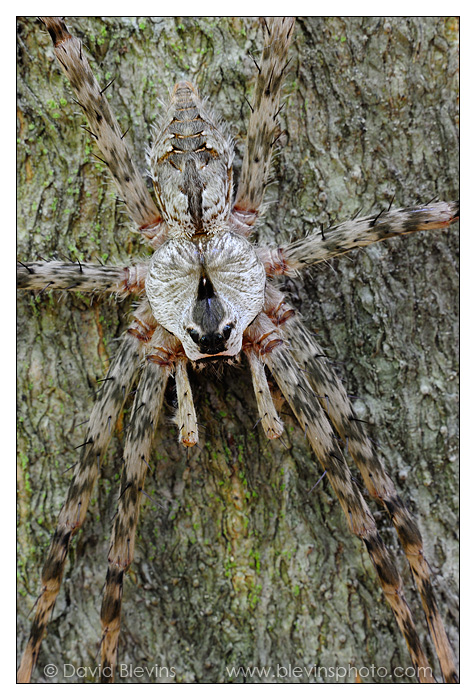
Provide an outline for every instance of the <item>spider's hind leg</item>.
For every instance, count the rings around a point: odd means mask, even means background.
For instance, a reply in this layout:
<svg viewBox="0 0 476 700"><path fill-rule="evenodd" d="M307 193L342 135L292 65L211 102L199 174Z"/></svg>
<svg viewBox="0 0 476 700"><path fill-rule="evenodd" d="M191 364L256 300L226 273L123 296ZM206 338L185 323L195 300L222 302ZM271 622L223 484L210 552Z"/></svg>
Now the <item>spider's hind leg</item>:
<svg viewBox="0 0 476 700"><path fill-rule="evenodd" d="M273 146L276 139L277 116L280 110L280 92L287 64L287 55L293 32L295 20L291 17L274 17L265 20L266 36L255 85L252 112L250 118L241 174L231 220L241 233L247 235L259 216L268 179Z"/></svg>
<svg viewBox="0 0 476 700"><path fill-rule="evenodd" d="M101 159L108 167L118 190L134 223L154 248L162 241L166 231L166 227L158 210L137 168L133 162L117 120L111 110L104 92L100 87L90 67L81 41L70 34L62 18L58 17L41 17L42 21L49 33L54 45L54 52L77 98L77 102L84 112L89 122L90 130L102 155Z"/></svg>

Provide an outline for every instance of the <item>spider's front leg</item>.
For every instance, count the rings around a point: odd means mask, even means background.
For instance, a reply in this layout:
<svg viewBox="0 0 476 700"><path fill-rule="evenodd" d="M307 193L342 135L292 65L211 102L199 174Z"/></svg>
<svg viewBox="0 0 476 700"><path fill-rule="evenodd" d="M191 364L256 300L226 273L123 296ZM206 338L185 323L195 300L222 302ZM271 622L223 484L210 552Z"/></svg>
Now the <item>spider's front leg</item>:
<svg viewBox="0 0 476 700"><path fill-rule="evenodd" d="M403 593L402 582L394 559L380 537L376 524L352 476L326 415L307 378L285 346L275 342L280 339L275 326L265 314L261 314L247 331L248 341L253 344L274 377L281 391L299 422L335 492L347 519L350 531L359 537L365 545L380 582L385 596L395 616L398 625L406 642L419 681L426 684L435 682L429 663L418 636L411 613Z"/></svg>
<svg viewBox="0 0 476 700"><path fill-rule="evenodd" d="M124 576L133 560L136 531L145 478L147 473L150 451L162 405L168 378L175 365L179 411L178 421L181 425L181 440L186 446L197 442L197 429L193 402L186 372L186 362L179 342L169 333L158 326L151 341L146 366L140 379L127 431L118 505L108 558L108 568L101 612L102 635L101 642L101 683L113 683L119 635Z"/></svg>
<svg viewBox="0 0 476 700"><path fill-rule="evenodd" d="M135 320L124 337L122 345L103 382L101 392L91 414L79 461L74 472L65 503L60 513L55 533L42 572L42 589L36 604L36 611L29 638L18 673L18 682L28 683L37 660L40 646L60 589L72 537L78 531L85 519L92 493L99 471L100 465L110 440L114 428L138 369L139 363L144 350L144 341L148 341L156 324L143 304L142 309L138 309Z"/></svg>
<svg viewBox="0 0 476 700"><path fill-rule="evenodd" d="M326 360L323 350L292 309L284 302L281 294L269 286L267 292L267 313L279 329L282 338L328 416L359 470L370 495L382 505L393 523L417 584L428 625L436 649L445 683L459 682L453 653L437 605L430 568L424 553L422 537L417 522L398 494L392 480L386 471L374 445L368 437L354 410L341 381L332 367Z"/></svg>

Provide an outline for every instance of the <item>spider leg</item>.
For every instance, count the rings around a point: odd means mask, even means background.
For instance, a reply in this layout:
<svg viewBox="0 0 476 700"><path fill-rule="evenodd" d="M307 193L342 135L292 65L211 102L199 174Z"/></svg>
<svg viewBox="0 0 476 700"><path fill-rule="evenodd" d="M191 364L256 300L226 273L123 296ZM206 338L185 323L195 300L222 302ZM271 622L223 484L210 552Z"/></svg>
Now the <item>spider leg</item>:
<svg viewBox="0 0 476 700"><path fill-rule="evenodd" d="M147 470L151 446L163 401L167 380L173 368L173 352L164 351L169 334L160 327L156 331L151 342L152 347L158 346L158 354L151 356L141 376L133 405L132 415L127 432L117 515L115 519L108 559L108 568L101 612L102 635L101 642L101 683L113 683L120 626L120 619L124 576L133 560L136 529L143 487Z"/></svg>
<svg viewBox="0 0 476 700"><path fill-rule="evenodd" d="M58 522L42 572L42 590L37 602L37 607L29 638L18 673L18 682L28 683L37 660L40 646L60 588L72 537L83 524L101 461L111 437L110 426L115 424L135 376L143 349L144 341L149 339L152 333L153 323L144 312L145 304L136 311L136 317L124 339L117 355L110 367L99 397L94 406L88 425L86 439L82 447L81 455L70 485L65 503L59 515Z"/></svg>
<svg viewBox="0 0 476 700"><path fill-rule="evenodd" d="M142 233L154 247L161 243L167 231L159 212L144 182L132 160L121 130L98 83L91 70L80 40L71 35L61 17L43 17L41 18L53 41L55 54L88 120L91 132L106 164L109 168L116 185L132 219Z"/></svg>
<svg viewBox="0 0 476 700"><path fill-rule="evenodd" d="M196 445L198 441L198 429L195 408L191 389L187 372L187 365L188 361L185 357L177 360L175 366L175 375L178 406L178 410L175 421L179 427L179 442L182 442L187 448Z"/></svg>
<svg viewBox="0 0 476 700"><path fill-rule="evenodd" d="M147 356L148 361L164 366L174 365L178 410L174 420L179 427L179 442L188 447L196 445L198 441L198 428L192 392L187 371L188 359L181 353L179 341L163 330L165 343L160 345L160 337L156 338L152 353Z"/></svg>
<svg viewBox="0 0 476 700"><path fill-rule="evenodd" d="M278 438L282 435L284 427L282 422L278 415L271 395L267 378L265 372L264 364L254 346L250 345L243 349L249 361L252 376L252 380L258 408L258 413L260 417L260 421L266 436L270 439ZM276 341L277 343L282 344L282 341Z"/></svg>
<svg viewBox="0 0 476 700"><path fill-rule="evenodd" d="M311 389L315 392L339 435L346 443L349 451L362 476L369 494L384 507L394 525L416 581L429 627L437 652L445 682L450 683L458 682L458 678L453 653L438 610L432 585L430 568L423 552L423 541L417 523L397 493L394 483L386 472L374 445L370 441L356 415L342 383L332 368L325 360L323 350L306 328L299 317L289 314L290 306L281 302L275 319L283 337L296 361L305 373ZM280 322L280 318L285 318L285 322Z"/></svg>
<svg viewBox="0 0 476 700"><path fill-rule="evenodd" d="M409 650L419 681L427 683L435 682L427 659L421 644L408 606L403 593L401 580L395 561L381 539L375 522L352 476L334 436L332 428L318 399L293 356L283 346L275 345L269 349L262 339L268 336L270 344L277 336L272 334L272 323L265 314L260 314L256 320L248 329L248 339L256 343L264 362L268 366L292 410L309 440L314 451L329 479L348 521L349 529L364 542L386 598L391 607Z"/></svg>
<svg viewBox="0 0 476 700"><path fill-rule="evenodd" d="M149 266L145 263L139 263L130 267L118 266L109 266L81 262L67 263L60 261L49 261L45 262L37 262L17 263L17 289L32 290L52 290L75 291L102 293L117 293L124 295L143 292L145 288L145 280Z"/></svg>
<svg viewBox="0 0 476 700"><path fill-rule="evenodd" d="M254 102L250 119L241 173L235 202L231 217L233 222L243 234L247 235L258 217L268 179L273 144L276 139L277 116L280 110L280 92L287 63L287 55L293 32L295 19L290 17L275 17L265 20L266 32L266 44L263 50L256 80L254 94Z"/></svg>
<svg viewBox="0 0 476 700"><path fill-rule="evenodd" d="M349 221L317 233L313 233L294 242L273 250L260 249L258 253L266 269L268 275L293 275L297 270L345 253L354 248L366 246L385 239L418 231L446 228L459 218L459 202L436 202L428 205L387 211L375 216L370 216Z"/></svg>

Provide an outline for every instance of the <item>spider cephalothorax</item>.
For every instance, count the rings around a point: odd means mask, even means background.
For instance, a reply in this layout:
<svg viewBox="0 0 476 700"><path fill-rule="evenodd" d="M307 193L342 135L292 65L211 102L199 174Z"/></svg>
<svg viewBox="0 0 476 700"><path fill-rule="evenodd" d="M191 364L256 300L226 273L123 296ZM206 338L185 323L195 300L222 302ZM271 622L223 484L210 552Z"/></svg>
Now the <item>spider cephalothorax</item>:
<svg viewBox="0 0 476 700"><path fill-rule="evenodd" d="M256 247L248 240L262 208L280 105L280 92L295 20L279 17L265 23L266 43L260 63L241 173L234 196L232 171L233 149L231 140L191 82L177 82L149 155L149 166L157 201L157 208L131 160L122 134L88 64L80 42L70 35L62 19L45 17L44 22L54 42L56 54L87 117L94 137L136 227L155 251L149 259L125 267L53 262L21 262L19 274L20 286L25 289L73 289L137 295L140 300L99 394L46 562L32 630L19 672L20 681L28 681L38 657L39 648L59 591L72 536L82 526L109 439L129 393L135 396L127 429L118 505L108 557L108 570L101 612L102 679L108 683L114 675L120 627L124 575L133 561L137 525L146 476L151 466L152 443L169 378L176 378L178 442L191 447L197 444L199 432L187 367L203 360L244 356L248 359L260 423L267 438L280 438L284 429L269 384L271 376L300 424L338 499L351 532L362 541L407 645L416 676L424 683L435 680L403 593L401 578L392 554L381 538L363 494L362 484L392 521L416 583L446 682L457 680L453 656L437 606L419 529L411 512L400 498L373 442L369 439L334 368L326 362L320 346L274 282L274 278L294 276L299 269L380 240L416 231L446 227L457 218L457 205L453 202L391 210L314 231L304 238L276 247ZM343 450L347 451L360 472L361 484L350 473ZM140 368L138 387L132 388Z"/></svg>
<svg viewBox="0 0 476 700"><path fill-rule="evenodd" d="M209 237L205 234L189 239L172 239L163 244L153 255L146 283L146 291L155 318L165 328L179 338L189 359L196 360L204 356L217 354L236 355L241 351L243 332L262 309L264 302L265 270L255 251L245 238L230 231L224 231Z"/></svg>

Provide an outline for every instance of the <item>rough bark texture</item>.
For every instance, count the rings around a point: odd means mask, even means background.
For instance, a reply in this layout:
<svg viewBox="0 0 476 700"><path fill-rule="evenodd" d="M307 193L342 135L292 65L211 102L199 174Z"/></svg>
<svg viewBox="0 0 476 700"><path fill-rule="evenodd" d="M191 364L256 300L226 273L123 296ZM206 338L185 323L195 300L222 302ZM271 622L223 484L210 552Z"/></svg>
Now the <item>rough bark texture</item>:
<svg viewBox="0 0 476 700"><path fill-rule="evenodd" d="M135 667L173 667L175 675L152 681L232 682L226 668L244 666L269 668L269 678L249 677L246 682L336 682L336 677L274 676L276 668L357 666L364 682L414 682L412 677L383 677L364 669L410 667L407 651L360 542L348 533L342 513L326 479L310 493L321 472L287 406L281 406L286 424L285 441L267 442L258 423L248 368L243 367L191 377L202 434L199 450L180 449L172 417L174 394L169 390L167 410L160 421L147 490L153 500L144 499L134 565L126 581L119 660ZM320 225L388 207L408 205L458 197L458 21L445 18L303 18L297 23L281 119L284 132L275 159L275 180L268 192L270 204L256 238L261 242L284 242ZM399 488L421 526L443 616L455 647L457 642L458 507L457 464L457 229L421 234L376 246L315 268L281 285L335 362ZM30 624L26 618L38 594L41 566L71 474L64 471L74 463L96 391L128 317L130 302L45 292L18 295L19 438L19 649L24 646ZM103 164L91 156L95 146L55 60L48 36L34 19L18 22L18 254L21 261L59 254L84 260L116 262L149 254L129 228ZM144 151L170 86L185 76L196 82L237 135L237 168L244 140L255 68L248 51L258 59L264 36L259 22L251 18L88 18L66 23L83 40L100 83L116 80L106 92L139 164L146 170ZM74 542L65 578L34 677L35 682L84 682L77 674L65 679L63 664L96 668L100 629L99 613L111 525L117 499L123 432L111 444L86 524ZM397 551L409 599L431 660L436 664L416 592L390 522L372 505L386 542ZM50 662L59 666L58 675L49 680L42 669ZM148 677L128 677L122 682L149 682ZM353 673L340 682L355 682Z"/></svg>

